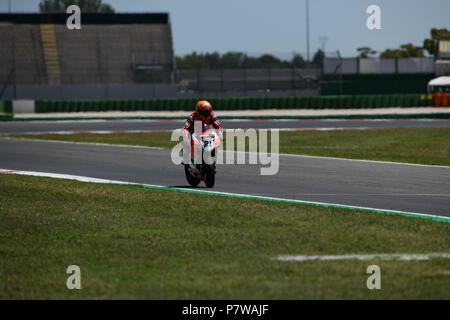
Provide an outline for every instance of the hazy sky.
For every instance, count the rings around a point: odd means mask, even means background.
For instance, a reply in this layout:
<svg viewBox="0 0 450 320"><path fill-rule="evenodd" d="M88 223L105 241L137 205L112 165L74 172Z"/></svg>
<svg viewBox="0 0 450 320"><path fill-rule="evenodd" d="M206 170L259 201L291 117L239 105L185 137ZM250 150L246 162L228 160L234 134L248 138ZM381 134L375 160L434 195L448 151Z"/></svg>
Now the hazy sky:
<svg viewBox="0 0 450 320"><path fill-rule="evenodd" d="M246 51L252 54L265 53L284 53L288 55L294 51L304 54L306 50L306 37L305 0L157 0L104 0L115 8L117 12L170 12L175 51L177 55L193 52L230 51ZM450 0L310 0L310 34L311 52L315 52L321 45L318 37L327 37L325 51L329 52L339 50L343 56L356 56L356 47L369 46L379 51L389 48L397 48L401 44L410 42L416 45L422 45L423 39L429 35L429 30L433 27L446 28L450 29ZM381 7L381 30L368 30L366 26L367 15L366 10L371 3ZM39 0L11 0L13 12L37 12ZM0 0L0 11L8 12L8 0Z"/></svg>

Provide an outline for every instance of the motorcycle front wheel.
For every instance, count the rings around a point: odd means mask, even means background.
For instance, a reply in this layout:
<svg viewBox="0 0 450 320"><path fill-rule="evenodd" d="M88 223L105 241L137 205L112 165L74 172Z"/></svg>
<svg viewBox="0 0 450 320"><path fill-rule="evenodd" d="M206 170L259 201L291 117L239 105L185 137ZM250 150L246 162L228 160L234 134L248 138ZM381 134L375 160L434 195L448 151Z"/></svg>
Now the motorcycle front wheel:
<svg viewBox="0 0 450 320"><path fill-rule="evenodd" d="M198 185L199 184L201 180L197 178L192 175L189 169L189 165L184 165L184 169L186 178L189 184L194 187Z"/></svg>

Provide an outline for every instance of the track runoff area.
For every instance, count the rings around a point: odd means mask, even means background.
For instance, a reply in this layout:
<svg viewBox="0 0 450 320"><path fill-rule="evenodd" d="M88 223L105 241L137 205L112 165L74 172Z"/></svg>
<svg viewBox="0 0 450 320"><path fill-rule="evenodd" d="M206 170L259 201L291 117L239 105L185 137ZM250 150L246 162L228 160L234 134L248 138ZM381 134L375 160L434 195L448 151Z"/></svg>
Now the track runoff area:
<svg viewBox="0 0 450 320"><path fill-rule="evenodd" d="M294 155L280 155L281 171L268 179L257 175L254 169L236 165L231 168L240 174L241 180L222 181L227 178L219 175L219 184L215 190L183 189L185 191L264 199L268 200L294 202L399 214L443 221L448 221L450 167L421 165L389 162ZM16 134L26 134L35 135L52 133L61 134L149 132L168 131L179 129L183 120L112 120L13 122L0 126L0 133L5 136ZM319 120L230 120L223 120L224 127L231 130L235 128L276 129L281 131L314 130L320 131L356 129L361 130L376 128L397 128L450 127L450 119L386 119L366 120L362 119L350 120L341 119ZM39 145L39 150L32 151L34 155L43 153L43 157L57 153L62 143L48 143L36 141L3 141L4 149L18 155L14 160L3 162L0 167L5 168L4 172L13 171L20 174L21 170L34 173L39 168L46 169L62 165L50 156L44 161L47 167L38 161L25 162L20 160L33 155L17 152L19 150L32 150L32 145ZM116 180L122 183L135 183L162 188L179 184L176 179L164 178L164 174L158 175L168 154L163 150L148 148L153 158L162 163L148 162L146 166L155 166L145 180L133 181L134 173L112 177L104 174L100 177L91 174L102 171L93 170L73 171L63 166L58 173L53 170L39 170L48 175L61 174L110 180ZM87 156L94 169L98 162L105 161L100 154L92 154L87 151L93 144L87 144L83 147L74 143L68 143L63 146L76 153L88 152ZM117 154L127 153L137 147L121 146L121 150L114 146ZM165 170L177 175L178 168L174 166L166 166ZM427 186L420 189L414 187L418 181ZM274 179L278 181L278 188L272 188ZM351 183L346 186L339 182L346 180ZM311 163L320 163L320 166L312 167ZM375 186L368 188L364 181ZM23 167L15 166L21 162L25 163ZM120 167L114 169L124 172ZM146 159L134 159L139 162ZM310 174L301 173L308 170ZM401 175L394 179L389 177ZM392 189L388 193L386 188Z"/></svg>
<svg viewBox="0 0 450 320"><path fill-rule="evenodd" d="M449 201L450 167L377 161L280 154L280 173L273 176L260 176L260 167L235 165L218 167L217 188L211 189L186 187L181 168L167 160L171 157L170 150L138 146L112 145L101 143L81 143L65 141L45 141L37 139L17 139L8 137L12 132L38 134L50 132L64 134L91 132L95 133L168 131L180 127L180 121L128 121L85 121L91 127L69 127L73 122L61 122L35 123L38 127L2 128L4 139L0 139L0 149L8 156L0 158L0 174L44 177L85 182L90 184L126 186L135 186L148 189L250 200L255 200L291 204L304 204L325 208L346 209L350 211L376 213L385 216L394 215L407 217L416 221L433 221L446 226L450 222ZM404 251L365 253L357 253L351 250L340 254L303 254L300 249L287 255L281 251L267 259L281 264L347 261L367 261L367 265L375 262L448 260L450 256L449 250L433 251ZM370 125L363 126L353 121L321 121L319 126L311 126L309 121L302 127L292 125L298 121L244 121L244 127L275 128L282 130L315 130L370 129L372 125L396 125L393 121L360 121ZM419 126L428 124L432 127L437 121L409 121L397 121ZM147 125L145 128L122 128L117 131L117 124ZM229 121L226 127L234 126L241 128L239 121ZM440 121L438 127L446 127L448 122ZM46 127L47 123L61 125L61 127ZM106 124L113 127L98 127Z"/></svg>

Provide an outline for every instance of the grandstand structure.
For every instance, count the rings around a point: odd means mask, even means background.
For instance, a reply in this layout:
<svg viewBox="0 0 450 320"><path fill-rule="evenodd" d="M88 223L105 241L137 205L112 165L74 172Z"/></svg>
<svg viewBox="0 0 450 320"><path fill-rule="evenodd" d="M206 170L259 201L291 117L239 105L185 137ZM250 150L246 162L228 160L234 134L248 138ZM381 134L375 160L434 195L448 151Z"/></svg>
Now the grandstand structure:
<svg viewBox="0 0 450 320"><path fill-rule="evenodd" d="M450 40L448 40L449 37L450 39L450 34L445 34L446 39L438 40L438 58L435 63L435 72L437 76L450 76Z"/></svg>
<svg viewBox="0 0 450 320"><path fill-rule="evenodd" d="M161 88L171 92L175 91L174 78L175 66L171 27L168 13L117 14L82 13L81 18L81 30L69 30L66 25L69 14L0 14L0 39L2 44L0 48L0 89L10 95L24 95L24 98L42 98L43 91L47 98L60 98L69 95L83 96L88 90L88 98L105 98L108 91L114 91L116 98L123 93L125 99L131 93L129 87L140 88L135 84L141 84L140 95L144 97L151 97ZM108 90L112 86L115 90ZM132 90L135 97L136 90ZM82 89L90 87L87 91Z"/></svg>

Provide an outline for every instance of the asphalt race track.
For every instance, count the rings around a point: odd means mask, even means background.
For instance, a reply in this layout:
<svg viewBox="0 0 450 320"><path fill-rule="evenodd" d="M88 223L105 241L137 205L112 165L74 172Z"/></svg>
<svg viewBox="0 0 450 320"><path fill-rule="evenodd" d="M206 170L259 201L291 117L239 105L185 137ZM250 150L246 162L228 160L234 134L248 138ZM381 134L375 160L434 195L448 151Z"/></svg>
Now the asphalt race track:
<svg viewBox="0 0 450 320"><path fill-rule="evenodd" d="M219 165L216 180L216 187L212 190L217 191L341 204L430 214L450 217L450 167L426 166L326 158L281 155L279 173L272 176L261 176L259 165ZM177 187L187 186L182 167L171 163L170 151L139 147L131 147L66 143L34 140L0 139L0 168L5 169L46 172L77 175L98 178Z"/></svg>
<svg viewBox="0 0 450 320"><path fill-rule="evenodd" d="M50 121L4 122L0 123L0 134L40 133L68 131L124 131L165 130L171 130L179 128L183 126L184 120L103 120L79 121ZM232 129L239 128L245 129L250 128L326 128L400 128L423 127L450 127L450 119L415 119L395 120L391 119L365 120L359 120L257 120L240 120L238 121L222 120L224 127Z"/></svg>

